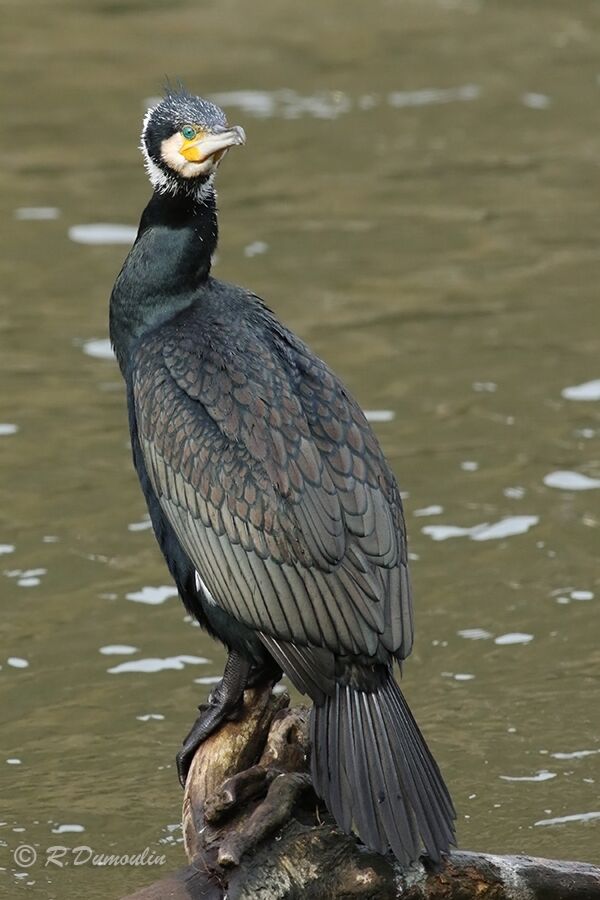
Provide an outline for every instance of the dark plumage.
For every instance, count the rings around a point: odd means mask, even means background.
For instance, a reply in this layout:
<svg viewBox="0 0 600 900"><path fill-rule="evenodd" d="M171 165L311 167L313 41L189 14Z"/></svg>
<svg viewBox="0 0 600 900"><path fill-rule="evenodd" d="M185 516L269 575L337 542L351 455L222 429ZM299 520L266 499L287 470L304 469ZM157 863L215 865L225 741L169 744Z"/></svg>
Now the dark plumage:
<svg viewBox="0 0 600 900"><path fill-rule="evenodd" d="M422 845L435 860L453 843L453 807L444 782L394 679L393 664L410 654L413 632L404 520L398 486L364 414L337 377L250 292L210 277L210 261L218 236L212 177L224 151L244 138L241 129L228 129L221 109L182 92L170 95L146 117L141 145L155 190L141 220L137 239L116 281L111 300L111 337L127 386L133 456L159 543L188 611L230 650L224 679L187 738L178 761L182 778L197 745L239 700L246 684L262 679L277 680L283 670L299 690L314 700L312 773L315 785L342 829L355 829L367 846L384 853L391 849L402 865L416 859Z"/></svg>

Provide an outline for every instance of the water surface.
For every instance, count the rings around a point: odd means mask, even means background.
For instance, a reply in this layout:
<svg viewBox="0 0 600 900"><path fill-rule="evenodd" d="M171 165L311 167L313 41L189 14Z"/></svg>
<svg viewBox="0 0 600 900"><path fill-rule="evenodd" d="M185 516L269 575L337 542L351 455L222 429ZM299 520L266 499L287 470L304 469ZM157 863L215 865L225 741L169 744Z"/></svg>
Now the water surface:
<svg viewBox="0 0 600 900"><path fill-rule="evenodd" d="M598 640L600 491L599 132L598 4L424 0L405 2L334 0L325 7L274 3L106 2L7 0L0 58L6 144L0 173L4 228L0 318L2 354L0 578L2 587L0 807L0 895L54 898L116 898L181 864L180 794L173 765L175 749L223 666L223 651L186 618L149 531L144 504L130 464L122 383L106 343L108 295L149 192L137 147L141 114L166 73L183 78L191 88L217 97L248 133L248 147L227 158L219 177L222 236L216 274L253 288L342 375L371 417L405 494L417 608L417 643L405 672L405 690L446 775L458 808L462 847L600 861L600 653ZM165 853L164 868L44 866L48 846L90 846L98 853ZM10 854L25 842L41 857L24 868Z"/></svg>

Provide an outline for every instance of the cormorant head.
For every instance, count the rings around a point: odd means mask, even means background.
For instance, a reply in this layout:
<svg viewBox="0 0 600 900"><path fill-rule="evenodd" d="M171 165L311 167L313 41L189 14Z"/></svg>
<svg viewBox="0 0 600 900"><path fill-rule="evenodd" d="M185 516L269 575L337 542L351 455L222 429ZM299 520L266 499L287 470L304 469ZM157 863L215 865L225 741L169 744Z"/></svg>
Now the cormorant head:
<svg viewBox="0 0 600 900"><path fill-rule="evenodd" d="M201 198L206 191L219 164L229 147L245 144L245 134L240 126L228 126L224 112L216 105L202 98L190 94L183 89L173 92L169 89L161 102L149 109L145 117L142 132L141 147L149 177L155 190L161 193L181 193Z"/></svg>

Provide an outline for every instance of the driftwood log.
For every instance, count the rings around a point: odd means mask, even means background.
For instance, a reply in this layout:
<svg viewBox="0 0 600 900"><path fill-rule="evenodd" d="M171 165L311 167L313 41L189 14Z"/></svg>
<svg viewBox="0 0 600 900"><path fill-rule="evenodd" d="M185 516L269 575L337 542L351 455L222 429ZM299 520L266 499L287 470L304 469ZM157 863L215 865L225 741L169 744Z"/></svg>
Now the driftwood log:
<svg viewBox="0 0 600 900"><path fill-rule="evenodd" d="M300 898L323 900L472 900L600 900L600 867L578 862L565 862L522 856L501 856L459 851L452 852L438 871L432 870L425 859L407 872L401 872L391 857L385 858L366 850L355 838L342 834L314 795L308 771L308 711L304 708L289 708L289 697L250 689L245 693L243 714L214 733L197 751L187 780L183 806L183 827L187 866L123 900L294 900Z"/></svg>

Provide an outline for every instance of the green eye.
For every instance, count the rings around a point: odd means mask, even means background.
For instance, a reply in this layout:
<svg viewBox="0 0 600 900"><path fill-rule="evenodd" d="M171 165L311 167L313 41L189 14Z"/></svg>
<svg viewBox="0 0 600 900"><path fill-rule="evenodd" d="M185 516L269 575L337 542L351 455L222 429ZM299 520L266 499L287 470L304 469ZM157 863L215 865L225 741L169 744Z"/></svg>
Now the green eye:
<svg viewBox="0 0 600 900"><path fill-rule="evenodd" d="M185 125L181 130L181 134L186 140L190 140L197 136L197 130L193 126L189 125Z"/></svg>

